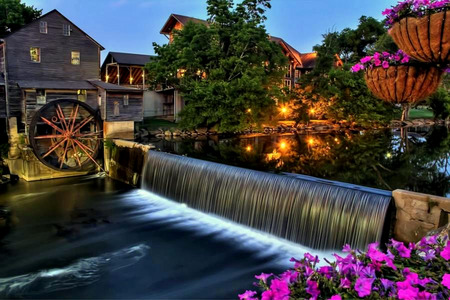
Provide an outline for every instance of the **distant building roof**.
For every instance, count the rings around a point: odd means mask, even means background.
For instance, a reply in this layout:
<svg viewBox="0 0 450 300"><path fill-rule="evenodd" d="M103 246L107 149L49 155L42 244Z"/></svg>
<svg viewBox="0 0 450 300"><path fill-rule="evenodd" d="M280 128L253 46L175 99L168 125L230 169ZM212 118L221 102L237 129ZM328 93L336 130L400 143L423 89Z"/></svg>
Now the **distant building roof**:
<svg viewBox="0 0 450 300"><path fill-rule="evenodd" d="M287 50L296 61L296 63L300 66L302 66L302 61L300 52L299 52L294 48L286 42L281 38L272 36L270 36L270 40L274 42L278 43Z"/></svg>
<svg viewBox="0 0 450 300"><path fill-rule="evenodd" d="M185 25L190 21L197 23L208 25L210 24L205 20L195 18L181 15L177 14L171 14L166 22L162 28L160 32L162 34L169 34L172 30L176 23L179 22L184 25Z"/></svg>
<svg viewBox="0 0 450 300"><path fill-rule="evenodd" d="M142 92L142 90L140 89L132 88L118 85L97 80L92 80L94 81L89 81L91 84L95 86L103 89L107 91L126 92L131 92L129 93L136 92Z"/></svg>
<svg viewBox="0 0 450 300"><path fill-rule="evenodd" d="M120 65L139 66L145 66L146 63L150 62L151 59L156 56L141 54L128 53L116 52L109 52L106 58L104 63L116 62ZM111 61L111 57L112 59L114 61Z"/></svg>
<svg viewBox="0 0 450 300"><path fill-rule="evenodd" d="M312 53L307 53L301 54L301 59L303 66L303 68L308 69L313 69L315 66L317 57L317 53L315 52L310 52Z"/></svg>
<svg viewBox="0 0 450 300"><path fill-rule="evenodd" d="M29 80L18 80L17 83L20 88L48 89L67 90L72 90L76 89L83 90L96 90L97 88L92 85L88 82L83 80L84 81L51 81Z"/></svg>

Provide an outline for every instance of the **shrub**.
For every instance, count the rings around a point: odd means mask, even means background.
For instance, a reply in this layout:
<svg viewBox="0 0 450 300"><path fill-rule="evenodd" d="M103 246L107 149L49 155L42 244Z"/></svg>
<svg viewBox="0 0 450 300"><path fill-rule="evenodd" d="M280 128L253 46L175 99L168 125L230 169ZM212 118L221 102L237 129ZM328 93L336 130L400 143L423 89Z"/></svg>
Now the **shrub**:
<svg viewBox="0 0 450 300"><path fill-rule="evenodd" d="M421 240L417 245L412 243L407 246L400 242L393 240L388 244L386 253L378 249L378 243L371 243L366 252L351 249L349 245L344 246L343 252L348 254L344 257L334 254L335 262L330 262L325 259L327 265L318 267L319 258L306 252L303 259L299 260L292 258L295 267L277 276L263 273L254 277L260 281L255 284L262 289L261 295L254 291L247 291L239 296L240 299L255 300L255 299L270 300L305 299L330 299L334 300L362 298L369 299L448 299L450 295L450 242L447 237L443 238L432 236Z"/></svg>
<svg viewBox="0 0 450 300"><path fill-rule="evenodd" d="M430 107L433 111L434 116L437 120L438 118L447 119L450 115L450 95L448 91L444 88L439 88L437 91L428 98L428 103Z"/></svg>

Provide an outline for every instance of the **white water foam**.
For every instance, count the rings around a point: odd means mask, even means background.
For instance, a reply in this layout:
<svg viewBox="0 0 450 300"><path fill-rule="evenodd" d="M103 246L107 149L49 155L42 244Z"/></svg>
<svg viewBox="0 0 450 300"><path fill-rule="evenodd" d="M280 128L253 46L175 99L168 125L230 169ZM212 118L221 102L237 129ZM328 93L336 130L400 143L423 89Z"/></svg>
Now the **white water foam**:
<svg viewBox="0 0 450 300"><path fill-rule="evenodd" d="M5 278L0 278L0 298L4 298L34 295L75 288L76 287L89 285L99 280L103 272L108 271L114 271L135 264L147 254L149 247L144 244L140 244L127 248L118 251L104 254L100 256L81 259L66 267L43 270L33 273Z"/></svg>

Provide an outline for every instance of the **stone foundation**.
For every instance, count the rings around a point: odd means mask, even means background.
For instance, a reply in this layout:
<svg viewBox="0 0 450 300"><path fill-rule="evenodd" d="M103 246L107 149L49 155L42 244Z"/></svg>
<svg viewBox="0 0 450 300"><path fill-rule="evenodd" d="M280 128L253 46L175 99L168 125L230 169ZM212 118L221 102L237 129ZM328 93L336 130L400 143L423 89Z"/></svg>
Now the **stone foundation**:
<svg viewBox="0 0 450 300"><path fill-rule="evenodd" d="M450 219L450 199L431 195L418 193L402 190L394 190L393 193L396 209L396 221L394 229L394 238L401 241L408 242L416 242L426 235L429 231L437 229L449 223Z"/></svg>
<svg viewBox="0 0 450 300"><path fill-rule="evenodd" d="M71 171L58 171L50 168L41 163L36 157L33 152L31 148L25 147L21 149L17 147L18 151L18 155L15 157L6 159L11 174L19 176L19 178L23 179L27 181L34 181L52 179L86 175L90 173L98 172L96 170L79 172Z"/></svg>

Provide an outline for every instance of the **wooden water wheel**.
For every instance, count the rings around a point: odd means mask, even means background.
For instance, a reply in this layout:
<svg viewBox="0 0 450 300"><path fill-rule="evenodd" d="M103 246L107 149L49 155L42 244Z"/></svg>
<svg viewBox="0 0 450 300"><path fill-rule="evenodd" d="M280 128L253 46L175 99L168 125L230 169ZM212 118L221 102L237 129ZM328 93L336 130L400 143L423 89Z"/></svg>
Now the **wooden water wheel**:
<svg viewBox="0 0 450 300"><path fill-rule="evenodd" d="M35 155L42 163L51 168L64 171L81 171L90 168L94 165L99 166L96 160L102 140L102 133L100 121L95 111L88 105L82 102L71 99L59 99L46 104L34 114L29 127L29 139Z"/></svg>

